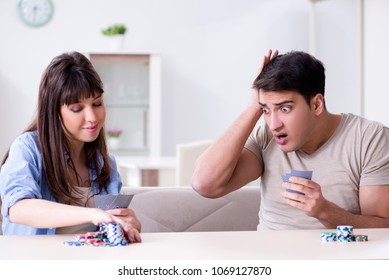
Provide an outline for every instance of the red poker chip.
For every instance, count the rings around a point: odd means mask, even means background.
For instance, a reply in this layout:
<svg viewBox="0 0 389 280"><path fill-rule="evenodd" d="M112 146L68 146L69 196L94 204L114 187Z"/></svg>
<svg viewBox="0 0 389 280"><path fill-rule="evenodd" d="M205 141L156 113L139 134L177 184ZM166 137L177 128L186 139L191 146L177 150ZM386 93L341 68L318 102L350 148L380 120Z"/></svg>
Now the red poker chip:
<svg viewBox="0 0 389 280"><path fill-rule="evenodd" d="M368 241L368 236L363 234L356 234L358 235L354 235L354 240L358 242L364 242Z"/></svg>

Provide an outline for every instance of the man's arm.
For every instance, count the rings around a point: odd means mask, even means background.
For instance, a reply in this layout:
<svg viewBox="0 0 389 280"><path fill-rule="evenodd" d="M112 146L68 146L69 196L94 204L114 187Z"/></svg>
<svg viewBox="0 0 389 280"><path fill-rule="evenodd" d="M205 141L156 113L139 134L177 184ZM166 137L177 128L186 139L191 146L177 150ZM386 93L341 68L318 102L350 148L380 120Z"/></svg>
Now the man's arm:
<svg viewBox="0 0 389 280"><path fill-rule="evenodd" d="M206 197L214 198L222 196L241 187L250 182L258 178L262 173L263 166L252 152L243 147L262 114L261 108L259 104L259 92L254 90L251 104L235 121L220 138L203 153L197 160L192 178L192 186L197 192ZM269 50L263 58L258 70L257 76L260 74L263 68L267 63L278 55L278 51Z"/></svg>
<svg viewBox="0 0 389 280"><path fill-rule="evenodd" d="M389 186L361 186L359 193L361 211L361 215L355 215L331 203L326 215L326 218L322 220L318 219L328 228L336 228L337 225L351 225L357 228L389 228Z"/></svg>
<svg viewBox="0 0 389 280"><path fill-rule="evenodd" d="M389 185L383 185L379 186L361 186L359 192L361 212L362 215L369 217L369 221L364 222L364 223L358 227L389 227Z"/></svg>
<svg viewBox="0 0 389 280"><path fill-rule="evenodd" d="M192 178L192 185L195 190L205 197L219 197L237 189L246 184L256 179L261 175L262 167L254 154L243 147L261 115L260 107L258 103L252 105L244 111L232 125L228 128L226 132L201 155L196 162L195 169Z"/></svg>

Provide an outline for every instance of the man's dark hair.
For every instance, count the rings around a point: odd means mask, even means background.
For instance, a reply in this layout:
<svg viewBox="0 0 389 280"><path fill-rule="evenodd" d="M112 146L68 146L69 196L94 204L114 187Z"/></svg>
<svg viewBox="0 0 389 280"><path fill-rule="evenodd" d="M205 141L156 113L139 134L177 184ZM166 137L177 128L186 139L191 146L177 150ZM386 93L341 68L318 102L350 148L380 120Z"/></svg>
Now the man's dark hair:
<svg viewBox="0 0 389 280"><path fill-rule="evenodd" d="M309 105L311 97L319 93L324 96L325 88L325 69L322 62L311 55L307 53L299 51L293 51L283 55L279 55L270 61L255 80L252 87L256 89L261 89L265 91L295 91L301 94Z"/></svg>

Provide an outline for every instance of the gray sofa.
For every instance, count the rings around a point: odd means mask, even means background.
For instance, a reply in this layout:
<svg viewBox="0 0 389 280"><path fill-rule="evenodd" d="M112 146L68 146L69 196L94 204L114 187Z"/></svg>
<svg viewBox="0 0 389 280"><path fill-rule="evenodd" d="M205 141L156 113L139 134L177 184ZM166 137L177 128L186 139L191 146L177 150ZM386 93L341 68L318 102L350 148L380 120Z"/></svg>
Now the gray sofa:
<svg viewBox="0 0 389 280"><path fill-rule="evenodd" d="M223 197L215 199L210 199L202 197L190 187L123 187L122 194L135 194L129 207L133 209L142 224L142 232L164 232L207 231L255 231L259 222L258 216L260 203L260 196L259 187L250 186L246 186Z"/></svg>
<svg viewBox="0 0 389 280"><path fill-rule="evenodd" d="M260 203L260 196L259 187L250 186L246 186L223 197L215 199L204 198L197 193L190 187L122 187L122 194L134 194L130 206L136 213L142 224L142 232L159 232L212 231L255 231L259 222L258 216ZM1 219L0 221L0 235L1 233Z"/></svg>

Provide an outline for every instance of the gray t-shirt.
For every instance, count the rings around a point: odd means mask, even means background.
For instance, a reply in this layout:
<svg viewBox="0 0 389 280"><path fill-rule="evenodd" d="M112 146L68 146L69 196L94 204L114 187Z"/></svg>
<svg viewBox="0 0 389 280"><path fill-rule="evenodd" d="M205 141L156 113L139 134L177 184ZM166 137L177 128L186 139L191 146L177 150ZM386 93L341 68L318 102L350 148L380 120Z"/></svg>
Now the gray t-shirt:
<svg viewBox="0 0 389 280"><path fill-rule="evenodd" d="M381 124L350 114L343 114L341 122L332 136L317 151L309 155L300 151L284 153L275 142L271 132L266 125L262 125L255 129L247 141L245 147L254 153L263 164L264 170L261 180L261 192L260 221L258 229L263 230L269 229L274 230L303 229L320 229L325 227L315 218L310 217L300 210L286 204L282 199L281 194L282 175L293 170L313 170L312 180L321 185L323 197L348 211L355 214L360 214L359 195L359 187L371 185L389 185L389 129Z"/></svg>

